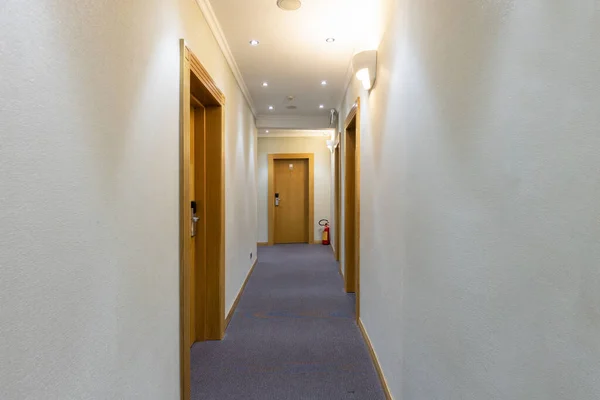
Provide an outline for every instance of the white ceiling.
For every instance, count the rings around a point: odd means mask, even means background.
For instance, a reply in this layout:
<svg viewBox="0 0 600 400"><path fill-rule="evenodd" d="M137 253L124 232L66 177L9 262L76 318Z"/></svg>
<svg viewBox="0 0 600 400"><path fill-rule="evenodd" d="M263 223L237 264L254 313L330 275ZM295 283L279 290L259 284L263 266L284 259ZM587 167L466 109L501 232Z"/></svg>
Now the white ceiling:
<svg viewBox="0 0 600 400"><path fill-rule="evenodd" d="M210 0L203 8L211 8L247 88L257 117L306 116L328 116L330 109L338 107L350 76L349 65L354 52L368 47L377 48L372 38L376 32L377 6L378 0L303 0L299 11L284 11L278 8L275 0ZM289 111L287 96L294 96L295 100L290 103L298 108ZM253 39L260 40L260 46L252 47L248 42ZM325 41L331 36L337 40L330 44ZM326 86L321 85L322 80L328 81ZM269 105L275 106L273 111L268 110ZM261 86L266 81L269 87ZM324 108L318 109L322 103Z"/></svg>

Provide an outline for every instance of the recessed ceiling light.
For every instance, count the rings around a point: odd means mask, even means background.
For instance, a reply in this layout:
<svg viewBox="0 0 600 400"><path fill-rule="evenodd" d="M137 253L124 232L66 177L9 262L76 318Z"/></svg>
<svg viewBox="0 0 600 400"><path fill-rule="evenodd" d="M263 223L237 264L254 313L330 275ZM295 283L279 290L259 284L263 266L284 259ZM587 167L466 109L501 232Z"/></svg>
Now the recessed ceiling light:
<svg viewBox="0 0 600 400"><path fill-rule="evenodd" d="M321 104L319 107L321 109L325 108L323 107L325 106Z"/></svg>
<svg viewBox="0 0 600 400"><path fill-rule="evenodd" d="M269 130L266 130L266 133L269 133Z"/></svg>
<svg viewBox="0 0 600 400"><path fill-rule="evenodd" d="M250 43L250 45L254 46L258 46L260 42L257 40L252 40L248 43Z"/></svg>
<svg viewBox="0 0 600 400"><path fill-rule="evenodd" d="M335 38L327 38L326 41L327 43L331 43L335 42Z"/></svg>
<svg viewBox="0 0 600 400"><path fill-rule="evenodd" d="M262 85L263 87L267 87L268 86L268 82L263 82Z"/></svg>
<svg viewBox="0 0 600 400"><path fill-rule="evenodd" d="M275 108L272 106L267 107L270 109L268 110L272 110Z"/></svg>
<svg viewBox="0 0 600 400"><path fill-rule="evenodd" d="M294 11L299 9L302 5L301 0L277 0L277 5L280 9L288 11Z"/></svg>
<svg viewBox="0 0 600 400"><path fill-rule="evenodd" d="M326 84L327 86L327 81L325 80L324 79L321 83L321 85L325 86Z"/></svg>

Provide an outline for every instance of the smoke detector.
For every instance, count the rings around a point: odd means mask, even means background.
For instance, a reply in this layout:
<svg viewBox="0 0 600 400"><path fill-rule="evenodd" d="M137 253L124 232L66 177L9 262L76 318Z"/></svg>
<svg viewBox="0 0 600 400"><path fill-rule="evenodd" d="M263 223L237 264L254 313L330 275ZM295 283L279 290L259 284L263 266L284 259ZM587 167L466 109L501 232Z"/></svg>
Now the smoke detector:
<svg viewBox="0 0 600 400"><path fill-rule="evenodd" d="M277 0L277 6L281 9L287 11L294 11L299 9L302 5L301 0Z"/></svg>

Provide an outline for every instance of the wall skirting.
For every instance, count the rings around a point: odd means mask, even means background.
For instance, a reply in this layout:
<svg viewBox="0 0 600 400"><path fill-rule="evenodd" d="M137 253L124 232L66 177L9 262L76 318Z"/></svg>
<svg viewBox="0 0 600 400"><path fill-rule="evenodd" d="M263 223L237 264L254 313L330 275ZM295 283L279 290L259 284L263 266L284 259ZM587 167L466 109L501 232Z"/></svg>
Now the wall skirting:
<svg viewBox="0 0 600 400"><path fill-rule="evenodd" d="M371 357L373 362L382 385L383 390L387 400L394 400L392 396L384 374L380 364L377 356L375 352L370 339L363 324L361 319L359 318L357 322L360 330L364 339L366 343Z"/></svg>
<svg viewBox="0 0 600 400"><path fill-rule="evenodd" d="M258 262L258 257L254 262L244 281L244 282L238 293L234 302L226 318L225 324L225 328L226 330L236 310L242 295L244 291L249 279L253 272Z"/></svg>

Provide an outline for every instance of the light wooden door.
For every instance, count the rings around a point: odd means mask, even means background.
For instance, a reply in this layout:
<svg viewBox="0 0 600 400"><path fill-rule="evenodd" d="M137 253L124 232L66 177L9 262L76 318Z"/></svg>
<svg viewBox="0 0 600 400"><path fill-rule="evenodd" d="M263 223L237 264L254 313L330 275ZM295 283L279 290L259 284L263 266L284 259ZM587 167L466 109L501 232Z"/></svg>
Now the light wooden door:
<svg viewBox="0 0 600 400"><path fill-rule="evenodd" d="M308 189L308 159L286 159L274 161L274 175L275 209L275 244L296 243L309 243L308 230L308 216L309 212Z"/></svg>
<svg viewBox="0 0 600 400"><path fill-rule="evenodd" d="M357 146L356 121L346 128L345 143L345 230L344 234L345 240L345 290L349 293L357 293L358 265L357 253L359 244L357 239L358 233L357 227L358 217L357 186Z"/></svg>
<svg viewBox="0 0 600 400"><path fill-rule="evenodd" d="M334 155L334 166L335 170L334 172L335 180L334 185L335 183L334 191L335 189L335 214L334 237L335 256L336 260L340 261L341 245L341 196L340 192L341 180L341 170L340 149L339 145L335 148Z"/></svg>
<svg viewBox="0 0 600 400"><path fill-rule="evenodd" d="M189 269L190 273L190 322L189 326L190 330L190 346L196 341L197 329L197 303L196 299L198 293L196 285L194 283L197 279L198 272L196 267L197 265L197 235L191 236L190 257L190 265ZM196 135L196 109L190 105L190 151L189 155L190 173L188 185L192 200L196 209L195 211L190 203L190 212L191 218L197 218L197 200L195 194L196 168L196 153L195 149ZM190 221L190 225L196 226L190 226L190 230L197 230L198 224Z"/></svg>
<svg viewBox="0 0 600 400"><path fill-rule="evenodd" d="M191 237L190 256L190 335L191 343L205 340L206 316L206 273L205 269L206 241L206 205L205 190L206 184L205 179L205 109L201 104L197 103L190 108L190 168L189 191L192 200L190 206L191 217L195 219L190 222L190 230L194 230Z"/></svg>
<svg viewBox="0 0 600 400"><path fill-rule="evenodd" d="M180 42L181 58L180 105L181 137L180 170L181 174L180 195L180 336L180 358L181 400L189 400L191 396L191 371L190 348L196 340L222 340L225 332L225 167L225 129L225 97L202 64L181 38ZM198 221L194 224L194 204Z"/></svg>

